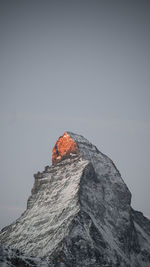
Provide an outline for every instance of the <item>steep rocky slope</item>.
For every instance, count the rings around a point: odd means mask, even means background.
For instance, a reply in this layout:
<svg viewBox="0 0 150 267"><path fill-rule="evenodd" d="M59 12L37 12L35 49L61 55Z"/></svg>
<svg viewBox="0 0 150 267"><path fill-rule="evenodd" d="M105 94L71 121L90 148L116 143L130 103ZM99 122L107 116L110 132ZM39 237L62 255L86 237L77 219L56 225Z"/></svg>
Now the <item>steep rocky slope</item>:
<svg viewBox="0 0 150 267"><path fill-rule="evenodd" d="M87 266L92 267L115 266L150 267L150 221L139 212L135 211L131 208L131 194L121 177L119 172L111 160L87 140L83 137L66 131L63 136L59 138L53 150L53 163L51 167L47 166L44 172L35 175L35 182L32 190L32 194L28 200L27 209L20 218L0 232L0 240L2 244L14 249L18 249L22 252L30 256L45 258L49 261L48 266L81 267Z"/></svg>
<svg viewBox="0 0 150 267"><path fill-rule="evenodd" d="M0 244L0 267L29 267L27 266L34 267L48 267L48 262L41 259L28 256L25 255L17 249L11 249Z"/></svg>

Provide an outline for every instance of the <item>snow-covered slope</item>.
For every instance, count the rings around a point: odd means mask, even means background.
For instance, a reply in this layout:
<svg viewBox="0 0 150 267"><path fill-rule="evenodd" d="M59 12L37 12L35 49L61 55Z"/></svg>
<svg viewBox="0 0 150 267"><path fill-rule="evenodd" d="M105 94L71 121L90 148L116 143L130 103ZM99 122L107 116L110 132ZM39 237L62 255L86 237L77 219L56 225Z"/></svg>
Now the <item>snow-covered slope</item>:
<svg viewBox="0 0 150 267"><path fill-rule="evenodd" d="M19 219L9 226L4 228L0 233L0 240L2 244L18 249L28 255L36 257L49 258L49 266L80 267L86 266L91 267L109 266L150 267L150 221L144 217L141 213L134 211L131 207L131 194L121 177L119 172L111 160L105 155L98 151L98 149L83 137L67 131L61 138L59 143L59 147L55 145L55 157L59 158L59 161L56 160L52 166L46 167L44 172L35 175L35 181L31 196L28 201L27 209ZM74 145L70 138L74 141L78 149L71 150ZM65 149L61 149L61 141ZM66 143L68 135L69 143Z"/></svg>
<svg viewBox="0 0 150 267"><path fill-rule="evenodd" d="M61 246L61 242L68 232L69 226L74 216L78 213L80 209L78 201L78 193L80 180L83 170L88 163L87 161L75 156L76 157L71 157L56 165L54 165L50 168L46 168L46 171L40 174L35 175L35 183L32 191L32 195L28 201L28 207L24 214L15 222L1 231L0 238L3 243L8 245L13 248L19 248L21 251L33 256L43 257L48 256Z"/></svg>

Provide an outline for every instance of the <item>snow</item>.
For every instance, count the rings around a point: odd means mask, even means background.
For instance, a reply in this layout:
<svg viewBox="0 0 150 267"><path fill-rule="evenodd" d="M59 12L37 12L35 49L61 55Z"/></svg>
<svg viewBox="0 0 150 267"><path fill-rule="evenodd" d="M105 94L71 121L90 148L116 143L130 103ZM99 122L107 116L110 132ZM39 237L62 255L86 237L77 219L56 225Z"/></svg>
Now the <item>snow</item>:
<svg viewBox="0 0 150 267"><path fill-rule="evenodd" d="M19 248L23 252L29 255L35 256L44 257L51 254L59 245L61 241L67 233L72 220L75 215L79 210L78 199L78 192L80 180L81 175L83 170L89 161L81 159L78 161L79 157L73 157L72 159L68 159L64 160L62 167L60 162L56 166L52 166L49 172L46 177L42 178L38 181L39 184L37 193L33 194L31 198L31 206L17 221L12 224L12 230L0 233L0 238L4 244L8 245L12 248Z"/></svg>

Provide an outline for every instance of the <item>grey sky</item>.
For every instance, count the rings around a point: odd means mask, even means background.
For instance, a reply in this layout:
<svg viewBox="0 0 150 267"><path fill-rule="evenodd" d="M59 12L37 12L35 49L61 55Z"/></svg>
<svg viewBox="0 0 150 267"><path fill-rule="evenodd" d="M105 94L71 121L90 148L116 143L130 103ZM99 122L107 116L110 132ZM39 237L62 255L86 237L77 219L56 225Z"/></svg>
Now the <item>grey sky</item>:
<svg viewBox="0 0 150 267"><path fill-rule="evenodd" d="M72 0L67 1L23 0L0 0L0 71L1 75L0 84L0 170L1 174L0 179L1 183L0 190L0 227L7 225L20 215L24 210L34 181L33 174L38 171L42 171L45 165L51 164L51 151L58 137L67 130L82 134L99 148L99 150L111 157L132 193L132 204L134 208L142 211L145 215L150 216L150 196L149 192L150 184L150 91L150 5L149 1L127 1L120 0L116 1Z"/></svg>

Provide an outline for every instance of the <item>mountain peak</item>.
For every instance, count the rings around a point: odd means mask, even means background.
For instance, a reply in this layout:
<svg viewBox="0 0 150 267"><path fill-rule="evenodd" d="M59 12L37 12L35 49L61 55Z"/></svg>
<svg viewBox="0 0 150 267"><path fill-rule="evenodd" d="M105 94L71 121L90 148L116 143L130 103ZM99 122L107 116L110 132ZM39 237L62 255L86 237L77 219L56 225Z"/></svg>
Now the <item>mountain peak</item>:
<svg viewBox="0 0 150 267"><path fill-rule="evenodd" d="M59 137L53 149L52 154L52 162L54 165L57 161L58 162L67 157L71 154L78 154L79 150L78 151L78 147L76 143L70 136L66 131L62 136Z"/></svg>

